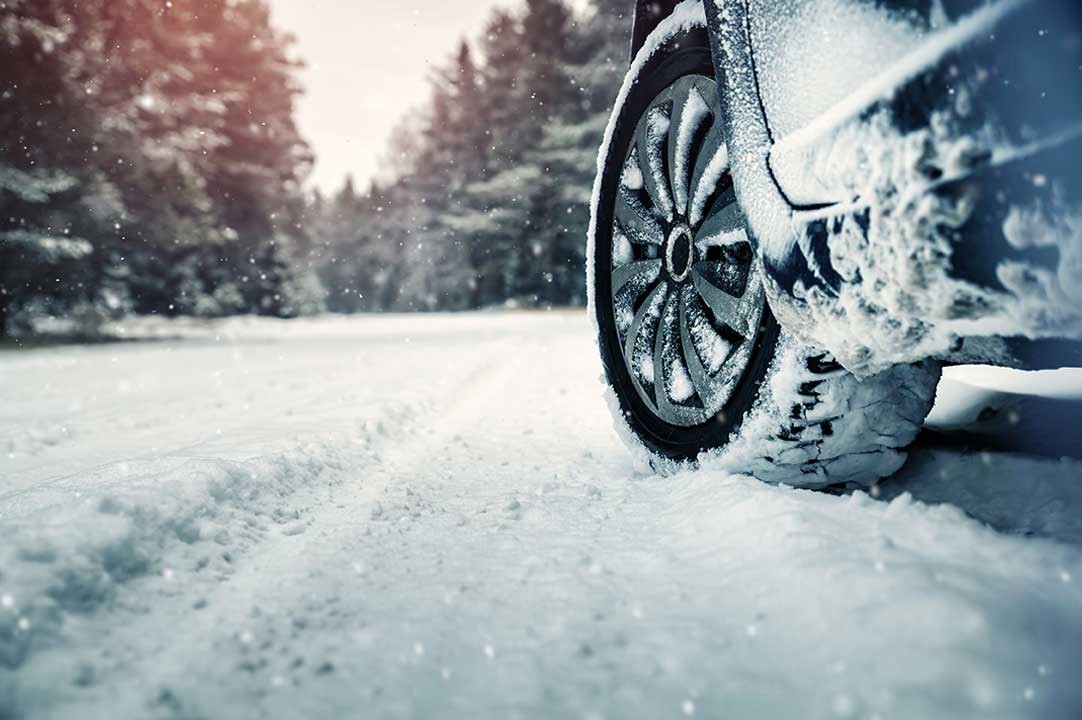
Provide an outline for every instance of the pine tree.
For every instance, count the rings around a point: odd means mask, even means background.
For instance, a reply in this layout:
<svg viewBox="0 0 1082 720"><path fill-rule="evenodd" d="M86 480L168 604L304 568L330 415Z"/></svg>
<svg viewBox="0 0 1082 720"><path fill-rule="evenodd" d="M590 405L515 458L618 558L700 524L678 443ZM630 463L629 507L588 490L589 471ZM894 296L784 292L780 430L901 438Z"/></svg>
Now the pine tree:
<svg viewBox="0 0 1082 720"><path fill-rule="evenodd" d="M83 29L94 14L63 0L11 0L0 5L0 66L3 70L0 86L0 336L8 332L13 312L37 302L39 312L58 313L93 294L97 249L92 240L100 237L117 211L108 183L85 162L94 151L93 133L102 116L96 99L83 83L93 69Z"/></svg>
<svg viewBox="0 0 1082 720"><path fill-rule="evenodd" d="M0 5L0 111L0 333L6 332L11 311L63 313L85 305L106 314L125 311L212 314L252 311L289 315L319 307L309 238L305 230L301 184L312 159L293 122L297 65L288 57L289 38L273 30L264 0L193 0L168 4L153 0L112 0L104 4L75 0L9 0Z"/></svg>
<svg viewBox="0 0 1082 720"><path fill-rule="evenodd" d="M481 307L511 300L526 304L584 303L584 235L596 155L611 103L626 68L628 20L612 0L577 16L558 0L531 0L518 12L495 10L477 44L479 54L463 41L452 58L434 71L432 94L426 108L396 130L387 165L398 171L386 174L378 202L360 203L348 223L355 231L326 230L341 238L321 273L325 283L351 288L364 287L364 276L378 277L384 300L378 306L409 310Z"/></svg>

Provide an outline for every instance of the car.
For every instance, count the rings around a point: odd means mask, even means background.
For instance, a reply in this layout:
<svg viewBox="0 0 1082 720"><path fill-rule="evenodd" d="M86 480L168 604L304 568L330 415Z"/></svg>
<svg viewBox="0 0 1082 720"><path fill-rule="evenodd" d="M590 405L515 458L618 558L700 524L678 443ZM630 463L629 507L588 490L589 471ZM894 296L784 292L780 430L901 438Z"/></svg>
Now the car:
<svg viewBox="0 0 1082 720"><path fill-rule="evenodd" d="M588 236L588 298L604 372L605 390L619 430L641 464L669 473L698 463L798 486L868 485L898 469L932 405L943 366L971 363L1030 369L1082 365L1082 6L1072 0L700 0L639 2L634 7L631 59L599 152Z"/></svg>

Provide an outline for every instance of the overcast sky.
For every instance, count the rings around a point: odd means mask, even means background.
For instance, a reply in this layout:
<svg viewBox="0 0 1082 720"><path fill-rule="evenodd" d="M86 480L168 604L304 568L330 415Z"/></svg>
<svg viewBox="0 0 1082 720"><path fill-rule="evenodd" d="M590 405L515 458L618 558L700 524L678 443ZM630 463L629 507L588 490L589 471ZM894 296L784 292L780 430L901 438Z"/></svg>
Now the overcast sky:
<svg viewBox="0 0 1082 720"><path fill-rule="evenodd" d="M517 5L509 0L270 0L276 26L297 36L297 53L309 63L302 79L307 92L300 102L298 119L303 134L312 145L318 160L310 182L326 190L337 189L348 172L362 185L376 172L390 133L400 116L426 99L431 66L440 64L454 51L462 35L472 40L480 31L493 6Z"/></svg>

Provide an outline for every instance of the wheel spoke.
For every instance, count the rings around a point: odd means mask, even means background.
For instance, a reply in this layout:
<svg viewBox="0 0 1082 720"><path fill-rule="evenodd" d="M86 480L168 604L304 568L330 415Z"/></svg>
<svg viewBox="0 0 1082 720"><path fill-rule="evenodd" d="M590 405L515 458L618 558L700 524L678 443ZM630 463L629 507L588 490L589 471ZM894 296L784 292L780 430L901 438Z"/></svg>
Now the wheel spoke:
<svg viewBox="0 0 1082 720"><path fill-rule="evenodd" d="M681 343L685 364L690 374L692 382L705 407L713 407L717 400L716 394L713 390L713 385L694 342L694 335L695 329L689 319L690 308L698 301L697 295L693 287L685 286L682 291L680 307L680 329Z"/></svg>
<svg viewBox="0 0 1082 720"><path fill-rule="evenodd" d="M640 387L654 384L655 370L653 362L654 343L664 302L668 293L668 284L662 282L651 292L635 314L624 345L624 356L631 376Z"/></svg>
<svg viewBox="0 0 1082 720"><path fill-rule="evenodd" d="M628 191L620 191L617 195L615 214L618 225L630 242L637 244L651 244L660 245L664 239L663 229L649 209L645 208L635 195Z"/></svg>
<svg viewBox="0 0 1082 720"><path fill-rule="evenodd" d="M695 233L696 245L702 252L711 247L726 246L748 241L745 226L745 218L735 198L735 193L729 187L718 199L713 205L711 212L697 229Z"/></svg>
<svg viewBox="0 0 1082 720"><path fill-rule="evenodd" d="M654 346L653 363L655 374L654 387L657 407L660 414L671 421L681 422L695 414L695 408L683 406L696 395L695 387L679 350L679 316L680 294L673 291L669 296L661 316Z"/></svg>
<svg viewBox="0 0 1082 720"><path fill-rule="evenodd" d="M637 141L639 165L642 173L645 187L656 207L669 222L673 220L673 204L668 185L665 167L666 163L665 148L670 125L670 111L667 103L653 107L649 110L639 127Z"/></svg>
<svg viewBox="0 0 1082 720"><path fill-rule="evenodd" d="M688 221L694 226L701 220L706 210L705 205L715 190L719 181L728 168L728 156L724 139L722 123L716 121L711 127L703 142L691 176L690 187L690 205L687 212Z"/></svg>
<svg viewBox="0 0 1082 720"><path fill-rule="evenodd" d="M660 273L661 260L640 261L621 267L612 274L612 292L614 316L618 332L623 342L634 320L636 304L638 300L656 281Z"/></svg>
<svg viewBox="0 0 1082 720"><path fill-rule="evenodd" d="M673 406L667 386L666 367L671 357L666 351L670 344L668 336L671 335L671 327L674 316L673 308L677 300L677 293L672 293L668 298L661 315L653 349L654 382L655 396L659 412L664 416L671 416L674 412Z"/></svg>
<svg viewBox="0 0 1082 720"><path fill-rule="evenodd" d="M732 342L724 338L710 322L700 303L702 302L695 288L690 286L685 288L684 320L687 330L686 342L690 344L689 352L695 355L705 374L711 376L716 375L731 354L734 346Z"/></svg>
<svg viewBox="0 0 1082 720"><path fill-rule="evenodd" d="M663 261L659 259L636 261L614 269L612 273L612 290L614 295L626 286L632 280L645 284L652 282L659 276Z"/></svg>
<svg viewBox="0 0 1082 720"><path fill-rule="evenodd" d="M749 272L743 296L735 296L711 282L709 270L712 263L701 262L694 265L691 274L694 285L699 294L718 320L723 322L746 339L753 337L759 319L758 315L761 310L758 295L761 290L760 285L754 275L755 264L749 266Z"/></svg>
<svg viewBox="0 0 1082 720"><path fill-rule="evenodd" d="M690 76L681 80L673 88L673 109L668 142L669 164L671 176L671 185L676 211L686 216L689 197L688 184L691 165L695 159L692 155L694 141L702 126L711 120L711 113L709 105L704 95L704 88L700 88L699 81L704 85L709 82L704 78ZM709 83L711 91L714 83Z"/></svg>

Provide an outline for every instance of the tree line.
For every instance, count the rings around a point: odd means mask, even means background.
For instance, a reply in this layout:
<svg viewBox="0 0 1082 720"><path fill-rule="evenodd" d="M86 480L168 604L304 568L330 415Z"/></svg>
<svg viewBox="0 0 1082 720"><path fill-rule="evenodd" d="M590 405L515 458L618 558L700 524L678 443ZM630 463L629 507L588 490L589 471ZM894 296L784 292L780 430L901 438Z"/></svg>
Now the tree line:
<svg viewBox="0 0 1082 720"><path fill-rule="evenodd" d="M259 0L108 0L5 0L0 5L0 257L0 326L6 329L15 316L81 314L94 320L129 313L220 315L250 312L288 316L320 308L323 297L314 273L300 260L306 253L304 180L312 154L297 132L293 109L299 90L288 37L273 28L267 6Z"/></svg>
<svg viewBox="0 0 1082 720"><path fill-rule="evenodd" d="M463 41L456 54L434 72L429 103L403 119L387 154L385 179L359 190L350 179L333 197L315 196L310 208L317 265L329 308L336 311L467 309L510 303L523 306L584 304L585 233L597 152L612 103L627 66L630 3L623 0L597 0L578 15L562 0L528 0L518 11L495 10L481 34L471 43Z"/></svg>
<svg viewBox="0 0 1082 720"><path fill-rule="evenodd" d="M331 198L302 190L313 159L293 120L300 89L289 36L276 29L264 0L112 0L5 0L0 3L0 284L0 335L37 316L70 316L93 323L130 313L207 316L253 313L290 317L327 309L340 312L477 308L510 301L528 305L583 303L584 232L596 150L609 108L626 65L626 3L602 0L576 14L561 0L528 0L518 9L494 11L484 31L434 72L430 101L405 116L390 145L380 178L359 191L350 179Z"/></svg>

